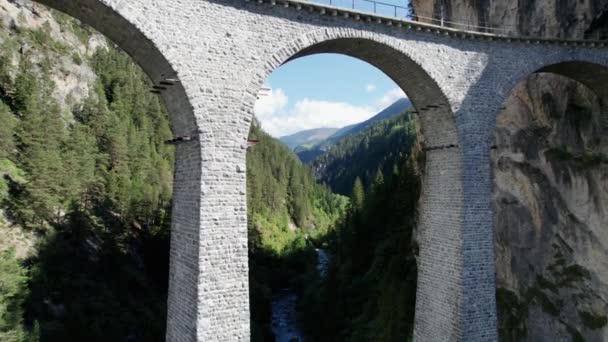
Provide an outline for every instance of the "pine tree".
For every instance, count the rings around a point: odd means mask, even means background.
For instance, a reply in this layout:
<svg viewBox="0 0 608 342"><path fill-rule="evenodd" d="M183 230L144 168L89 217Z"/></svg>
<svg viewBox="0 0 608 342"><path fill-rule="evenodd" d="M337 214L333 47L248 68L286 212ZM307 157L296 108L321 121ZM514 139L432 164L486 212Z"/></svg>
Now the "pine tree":
<svg viewBox="0 0 608 342"><path fill-rule="evenodd" d="M41 95L37 92L41 90L38 84L35 73L32 71L34 67L27 57L21 60L19 67L19 72L15 80L14 89L12 96L14 107L17 112L21 112L25 111L32 106L32 102L36 96Z"/></svg>
<svg viewBox="0 0 608 342"><path fill-rule="evenodd" d="M351 196L351 200L353 208L357 211L361 210L364 206L365 198L365 193L363 185L361 180L358 176L355 180L352 191Z"/></svg>
<svg viewBox="0 0 608 342"><path fill-rule="evenodd" d="M15 149L14 132L16 124L16 119L10 110L10 109L5 103L0 101L0 159L7 158L12 155Z"/></svg>
<svg viewBox="0 0 608 342"><path fill-rule="evenodd" d="M50 96L51 85L46 75L43 75L41 82L37 79L32 70L26 69L27 64L23 61L20 73L17 78L16 89L19 91L15 94L20 112L21 119L17 130L17 138L20 158L22 167L27 174L26 195L25 202L29 208L25 212L28 216L23 219L41 222L45 220L56 221L59 217L66 182L61 178L65 177L61 149L65 133L64 124L59 106Z"/></svg>
<svg viewBox="0 0 608 342"><path fill-rule="evenodd" d="M28 341L26 334L23 330L23 304L27 295L27 290L28 272L19 262L15 255L14 248L4 251L0 251L0 285L0 340L5 341Z"/></svg>
<svg viewBox="0 0 608 342"><path fill-rule="evenodd" d="M95 135L92 134L92 130L81 123L77 122L72 125L69 138L65 142L63 154L63 158L65 165L65 175L64 180L65 194L65 198L82 208L90 208L92 200L102 190L102 181L99 175L96 171L98 165L99 155Z"/></svg>
<svg viewBox="0 0 608 342"><path fill-rule="evenodd" d="M372 188L374 193L378 192L379 190L383 188L384 184L384 176L380 168L378 168L374 177L374 180L372 184Z"/></svg>

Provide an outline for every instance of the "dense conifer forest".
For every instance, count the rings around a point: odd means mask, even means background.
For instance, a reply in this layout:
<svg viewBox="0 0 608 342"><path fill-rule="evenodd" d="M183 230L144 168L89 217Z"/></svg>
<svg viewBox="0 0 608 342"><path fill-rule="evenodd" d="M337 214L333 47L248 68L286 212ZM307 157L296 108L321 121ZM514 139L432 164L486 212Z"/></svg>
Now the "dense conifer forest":
<svg viewBox="0 0 608 342"><path fill-rule="evenodd" d="M409 111L395 117L377 122L363 131L345 137L312 163L322 179L336 192L348 194L350 198L349 206L340 220L320 241L332 257L327 274L323 278L316 272L309 273L302 292L301 305L302 321L312 341L408 341L412 338L417 272L415 261L417 250L413 237L416 225L416 211L420 190L420 177L417 171L422 154L413 149L416 139L416 124L413 112Z"/></svg>
<svg viewBox="0 0 608 342"><path fill-rule="evenodd" d="M302 301L303 323L312 340L317 341L408 341L412 338L417 272L415 259L417 251L413 238L415 229L416 207L420 189L419 178L410 159L402 158L398 166L386 177L380 171L366 190L360 179L356 178L352 188L350 205L342 220L326 237L325 242L333 258L325 279L315 275L307 280Z"/></svg>
<svg viewBox="0 0 608 342"><path fill-rule="evenodd" d="M171 137L167 114L157 97L149 93L149 81L125 54L115 49L99 49L89 61L98 77L88 98L65 113L52 95L54 85L49 76L55 62L54 55L67 52L56 41L57 51L44 51L45 44L39 45L45 59L35 62L27 53L20 56L15 70L9 70L18 46L41 32L4 36L0 74L1 84L0 121L7 124L2 126L0 154L3 178L0 182L2 209L8 222L2 223L20 227L36 238L36 252L23 262L19 262L10 249L3 253L0 269L2 279L7 279L11 286L0 287L0 335L3 341L39 340L50 341L117 341L129 336L137 340L163 340L173 155L172 148L163 143Z"/></svg>
<svg viewBox="0 0 608 342"><path fill-rule="evenodd" d="M275 217L279 219L275 227L286 227L274 236L286 238L282 248L263 248L261 232L271 232L266 224L260 224L254 219L250 220L250 283L255 333L252 341L267 341L273 338L269 335L270 297L272 290L288 287L299 293L299 310L302 323L310 341L384 341L409 340L412 335L417 274L415 258L417 253L413 237L415 228L416 208L420 190L415 154L410 153L415 141L415 123L413 113L407 112L390 119L377 122L362 132L347 136L317 160L333 167L326 174L332 176L331 170L344 170L353 180L348 192L348 205L342 196L332 194L327 188L317 185L295 155L286 146L271 138L254 125L250 136L260 139L260 144L252 148L248 156L248 194L250 219L270 210L273 214L266 213L259 217ZM287 186L294 181L307 186L292 189L309 189L306 196L314 199L315 208L294 210L289 201L300 196L289 193ZM327 276L321 276L315 266L317 262L316 248L323 248L331 257ZM289 230L289 221L298 221L296 212L308 212L298 229ZM283 175L290 174L289 168L296 165L301 174ZM265 194L256 188L260 183L259 189L275 189ZM319 226L310 226L308 222L316 222ZM361 178L369 179L365 184Z"/></svg>
<svg viewBox="0 0 608 342"><path fill-rule="evenodd" d="M285 145L267 134L254 122L250 134L251 138L260 141L257 145L251 147L247 157L248 210L249 224L250 284L252 320L252 341L265 341L272 340L270 329L270 308L272 292L285 287L305 287L306 275L315 272L316 254L313 247L313 242L327 235L342 215L348 202L346 197L333 194L327 187L317 184L310 169L301 163L297 156Z"/></svg>
<svg viewBox="0 0 608 342"><path fill-rule="evenodd" d="M407 112L375 123L363 131L346 136L330 147L327 152L316 158L310 163L320 181L326 183L334 192L348 196L357 177L367 186L372 183L378 170L387 175L391 173L401 159L409 155L415 140L415 134L416 130L413 111Z"/></svg>

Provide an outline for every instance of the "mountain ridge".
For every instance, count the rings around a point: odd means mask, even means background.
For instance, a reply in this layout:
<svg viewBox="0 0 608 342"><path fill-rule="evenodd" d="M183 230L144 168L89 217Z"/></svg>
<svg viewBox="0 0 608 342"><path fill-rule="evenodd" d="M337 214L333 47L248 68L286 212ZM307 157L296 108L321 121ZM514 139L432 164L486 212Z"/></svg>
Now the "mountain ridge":
<svg viewBox="0 0 608 342"><path fill-rule="evenodd" d="M285 141L284 136L279 139L293 150L303 163L309 163L322 155L329 150L330 147L334 146L347 137L361 132L369 128L378 122L392 118L404 112L413 106L408 98L403 97L394 102L390 105L382 110L372 117L362 122L337 129L333 134L322 140L318 140L315 144L300 144L293 147ZM287 137L297 136L301 134L305 135L314 130L304 130L296 133Z"/></svg>
<svg viewBox="0 0 608 342"><path fill-rule="evenodd" d="M296 132L296 133L279 137L279 140L288 146L291 150L295 151L299 146L304 145L308 145L313 146L335 134L341 128L321 127L319 128L309 129Z"/></svg>

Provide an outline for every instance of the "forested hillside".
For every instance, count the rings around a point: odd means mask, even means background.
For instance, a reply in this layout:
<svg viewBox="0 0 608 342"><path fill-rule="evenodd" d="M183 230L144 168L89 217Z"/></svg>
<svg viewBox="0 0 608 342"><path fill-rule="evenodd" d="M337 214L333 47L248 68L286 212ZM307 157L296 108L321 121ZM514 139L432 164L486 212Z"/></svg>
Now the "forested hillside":
<svg viewBox="0 0 608 342"><path fill-rule="evenodd" d="M298 156L304 163L310 163L319 157L324 154L334 146L342 141L346 138L352 136L369 129L377 123L383 121L390 119L409 110L413 110L411 102L406 98L401 98L372 117L363 122L343 127L337 130L333 129L322 129L302 131L288 137L282 137L281 140L287 144ZM318 130L325 131L330 130L334 133L322 139L316 139L310 142L305 143L295 144L293 137L309 136L310 132L314 132Z"/></svg>
<svg viewBox="0 0 608 342"><path fill-rule="evenodd" d="M128 339L135 341L161 341L164 337L168 254L168 242L173 156L172 149L163 143L172 136L167 115L158 98L149 93L150 82L125 54L103 44L92 52L86 48L93 34L71 18L46 10L33 17L27 10L11 12L17 5L5 4L9 11L1 22L11 22L0 30L0 120L3 124L0 133L0 154L1 238L0 278L11 285L0 287L0 340L5 341L118 341ZM86 92L66 92L68 80L91 71L95 72ZM60 40L57 32L68 32L73 39Z"/></svg>
<svg viewBox="0 0 608 342"><path fill-rule="evenodd" d="M360 132L345 137L312 163L319 178L337 192L351 197L348 209L334 228L316 243L324 245L331 259L327 274L324 278L316 272L308 272L301 301L302 319L306 331L312 341L409 341L412 337L417 273L415 257L418 251L413 238L416 225L416 208L420 190L420 182L416 162L420 152L412 151L416 138L416 126L414 112L408 111L400 115L376 122Z"/></svg>
<svg viewBox="0 0 608 342"><path fill-rule="evenodd" d="M316 255L308 240L316 240L326 235L333 227L344 211L348 201L346 197L333 194L329 189L316 183L310 168L306 167L289 148L260 129L255 121L250 132L251 138L260 142L249 149L247 160L248 210L249 223L250 285L253 330L252 341L266 341L270 338L270 305L272 291L290 286L303 287L306 280L304 274L315 267Z"/></svg>
<svg viewBox="0 0 608 342"><path fill-rule="evenodd" d="M337 144L330 147L328 151L311 162L313 168L319 180L327 184L334 192L345 195L349 195L356 178L359 177L365 186L371 184L378 170L384 175L390 174L399 161L408 155L415 140L415 128L414 115L412 111L408 111L402 114L375 123L361 132L344 137Z"/></svg>
<svg viewBox="0 0 608 342"><path fill-rule="evenodd" d="M358 177L355 181L351 193L351 202L348 211L336 228L329 233L325 240L332 258L327 277L309 276L301 303L303 307L303 321L312 341L411 341L413 328L417 271L415 258L418 251L413 240L416 222L416 207L420 190L419 178L410 159L402 158L393 171L386 176L379 172L366 190Z"/></svg>

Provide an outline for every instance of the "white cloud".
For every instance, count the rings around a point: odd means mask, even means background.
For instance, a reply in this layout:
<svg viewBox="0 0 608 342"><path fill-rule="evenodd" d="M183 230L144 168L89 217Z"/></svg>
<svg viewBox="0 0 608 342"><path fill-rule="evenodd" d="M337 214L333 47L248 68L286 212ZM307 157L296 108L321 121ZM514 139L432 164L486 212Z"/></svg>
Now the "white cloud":
<svg viewBox="0 0 608 342"><path fill-rule="evenodd" d="M295 133L302 130L324 127L341 127L357 123L367 119L375 114L374 108L355 106L347 103L339 102L321 101L306 98L297 102L289 112L279 116L273 116L261 119L263 128L270 134L276 137Z"/></svg>
<svg viewBox="0 0 608 342"><path fill-rule="evenodd" d="M255 114L258 119L263 120L264 118L272 116L283 111L288 103L288 97L282 89L278 88L279 89L271 89L268 94L259 98L256 102L254 109Z"/></svg>
<svg viewBox="0 0 608 342"><path fill-rule="evenodd" d="M305 98L297 101L291 108L287 109L289 100L282 89L272 89L268 96L262 97L256 102L255 109L256 116L260 121L264 130L273 136L278 137L295 133L302 130L324 127L332 127L339 128L365 121L400 98L406 96L401 89L395 88L381 96L374 104L367 106L357 106L343 102L325 101Z"/></svg>
<svg viewBox="0 0 608 342"><path fill-rule="evenodd" d="M366 92L369 93L374 92L376 89L376 85L369 83L371 84L367 84L365 88Z"/></svg>
<svg viewBox="0 0 608 342"><path fill-rule="evenodd" d="M393 88L383 95L378 101L378 106L380 110L381 110L389 106L401 98L407 97L406 95L401 88Z"/></svg>

